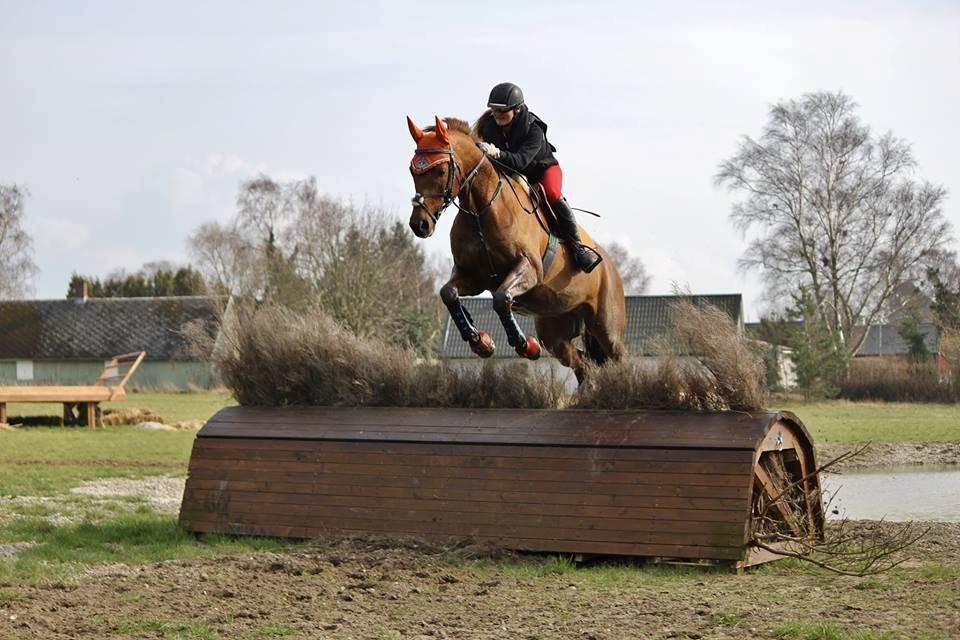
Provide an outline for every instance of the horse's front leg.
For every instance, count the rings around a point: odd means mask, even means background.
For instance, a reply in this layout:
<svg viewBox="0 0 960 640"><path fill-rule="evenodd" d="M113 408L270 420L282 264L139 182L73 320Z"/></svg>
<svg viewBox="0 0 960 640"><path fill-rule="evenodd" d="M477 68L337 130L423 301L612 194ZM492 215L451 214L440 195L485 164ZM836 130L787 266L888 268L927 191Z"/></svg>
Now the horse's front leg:
<svg viewBox="0 0 960 640"><path fill-rule="evenodd" d="M465 273L455 265L449 280L440 290L441 299L447 308L455 325L459 331L463 340L468 342L472 351L480 357L485 358L492 356L496 347L491 337L487 332L478 330L474 324L469 314L462 305L460 299L460 294L470 296L477 295L484 290L483 286L475 282Z"/></svg>
<svg viewBox="0 0 960 640"><path fill-rule="evenodd" d="M514 347L518 354L528 359L535 360L539 358L541 353L541 346L536 337L524 335L512 310L514 299L536 286L538 282L538 274L535 267L526 256L522 256L518 263L493 294L493 306L499 317L507 335L509 344Z"/></svg>

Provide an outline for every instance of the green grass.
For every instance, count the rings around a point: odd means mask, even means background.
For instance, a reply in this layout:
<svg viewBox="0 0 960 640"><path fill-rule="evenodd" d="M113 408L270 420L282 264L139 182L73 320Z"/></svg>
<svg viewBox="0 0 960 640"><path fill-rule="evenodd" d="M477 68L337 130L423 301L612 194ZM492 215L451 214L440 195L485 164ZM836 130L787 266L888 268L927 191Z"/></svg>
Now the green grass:
<svg viewBox="0 0 960 640"><path fill-rule="evenodd" d="M114 562L136 565L175 559L182 559L240 553L244 551L263 550L279 551L297 547L303 543L268 538L213 535L195 536L181 528L174 517L159 514L143 505L134 511L116 513L105 519L57 526L42 518L17 518L0 526L0 540L28 540L37 544L21 552L13 559L0 560L0 582L16 580L37 583L65 578L86 566Z"/></svg>
<svg viewBox="0 0 960 640"><path fill-rule="evenodd" d="M847 632L831 622L812 622L790 621L781 625L774 630L774 637L780 640L893 640L891 635L883 633L877 633L866 630Z"/></svg>
<svg viewBox="0 0 960 640"><path fill-rule="evenodd" d="M282 624L269 623L259 627L253 632L253 636L257 638L263 638L286 637L295 635L298 633L296 629Z"/></svg>
<svg viewBox="0 0 960 640"><path fill-rule="evenodd" d="M127 427L110 427L102 429L31 427L9 432L0 432L0 496L30 495L49 496L62 493L84 481L110 477L126 477L139 478L151 475L184 475L196 432L153 432L134 430Z"/></svg>
<svg viewBox="0 0 960 640"><path fill-rule="evenodd" d="M11 589L0 589L0 604L13 603L20 599L20 595L18 592Z"/></svg>
<svg viewBox="0 0 960 640"><path fill-rule="evenodd" d="M960 441L960 405L854 402L838 400L796 404L790 403L781 408L795 412L807 427L816 442L824 443L875 442L915 442Z"/></svg>
<svg viewBox="0 0 960 640"><path fill-rule="evenodd" d="M947 565L939 562L927 562L916 572L924 579L934 581L942 581L960 577L960 567Z"/></svg>
<svg viewBox="0 0 960 640"><path fill-rule="evenodd" d="M213 640L220 637L209 625L201 621L171 621L151 619L147 619L120 625L116 632L124 634L140 633L167 640Z"/></svg>

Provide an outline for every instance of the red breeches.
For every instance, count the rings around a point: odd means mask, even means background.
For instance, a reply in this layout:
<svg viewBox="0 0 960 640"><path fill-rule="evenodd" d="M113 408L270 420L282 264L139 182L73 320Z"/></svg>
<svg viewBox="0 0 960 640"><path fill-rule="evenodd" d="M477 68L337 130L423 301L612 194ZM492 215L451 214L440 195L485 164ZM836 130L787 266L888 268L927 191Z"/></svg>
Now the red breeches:
<svg viewBox="0 0 960 640"><path fill-rule="evenodd" d="M562 182L563 176L562 171L559 165L552 165L546 169L540 182L543 187L548 201L551 205L562 197Z"/></svg>

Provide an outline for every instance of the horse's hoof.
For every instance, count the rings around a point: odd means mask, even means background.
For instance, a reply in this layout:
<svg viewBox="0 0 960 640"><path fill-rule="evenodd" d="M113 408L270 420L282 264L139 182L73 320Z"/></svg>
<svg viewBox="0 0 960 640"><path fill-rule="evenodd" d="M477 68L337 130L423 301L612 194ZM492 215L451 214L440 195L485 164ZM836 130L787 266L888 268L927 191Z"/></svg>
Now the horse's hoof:
<svg viewBox="0 0 960 640"><path fill-rule="evenodd" d="M530 360L538 360L541 354L541 346L537 338L533 336L527 336L524 342L517 346L516 350L519 355Z"/></svg>
<svg viewBox="0 0 960 640"><path fill-rule="evenodd" d="M470 340L470 349L477 355L482 358L487 358L492 356L495 351L495 345L490 334L484 331L480 331L476 340Z"/></svg>

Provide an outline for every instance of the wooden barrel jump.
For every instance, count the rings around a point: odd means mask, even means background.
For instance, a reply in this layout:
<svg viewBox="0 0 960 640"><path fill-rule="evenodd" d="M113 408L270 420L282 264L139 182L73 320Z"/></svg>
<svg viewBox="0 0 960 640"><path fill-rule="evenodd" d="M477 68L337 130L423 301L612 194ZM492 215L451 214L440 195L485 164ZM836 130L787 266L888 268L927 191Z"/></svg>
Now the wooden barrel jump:
<svg viewBox="0 0 960 640"><path fill-rule="evenodd" d="M219 412L199 431L192 454L179 521L191 531L305 538L344 534L377 534L418 537L439 541L468 538L517 550L582 554L609 554L730 563L743 567L779 557L749 544L757 529L779 519L788 532L809 537L822 535L823 515L812 440L799 419L791 413L694 413L670 411L636 411L289 407L285 408L230 407ZM775 499L794 483L801 498L788 502Z"/></svg>

